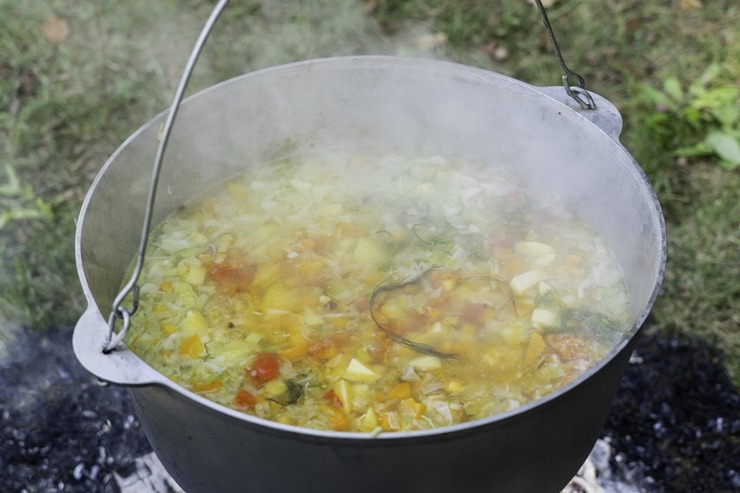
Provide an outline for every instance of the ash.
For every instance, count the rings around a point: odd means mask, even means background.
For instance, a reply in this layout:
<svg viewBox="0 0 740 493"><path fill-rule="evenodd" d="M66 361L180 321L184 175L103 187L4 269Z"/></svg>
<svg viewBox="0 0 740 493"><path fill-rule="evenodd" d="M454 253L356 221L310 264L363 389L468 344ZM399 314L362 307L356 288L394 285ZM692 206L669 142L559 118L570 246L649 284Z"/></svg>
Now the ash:
<svg viewBox="0 0 740 493"><path fill-rule="evenodd" d="M71 347L71 329L11 332L0 326L0 491L11 493L54 493L58 492L111 493L181 492L154 456L135 415L126 390L115 386L103 387L78 364ZM733 492L740 490L740 396L721 367L721 352L700 341L645 330L638 338L637 346L601 437L585 464L563 493L616 493Z"/></svg>

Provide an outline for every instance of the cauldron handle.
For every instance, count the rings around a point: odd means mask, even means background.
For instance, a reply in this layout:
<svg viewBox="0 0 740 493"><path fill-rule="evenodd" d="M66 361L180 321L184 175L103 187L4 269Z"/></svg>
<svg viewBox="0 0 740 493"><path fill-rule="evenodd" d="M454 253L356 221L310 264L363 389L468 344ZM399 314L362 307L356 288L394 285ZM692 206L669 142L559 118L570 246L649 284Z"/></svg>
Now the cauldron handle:
<svg viewBox="0 0 740 493"><path fill-rule="evenodd" d="M73 350L78 359L85 369L97 377L103 385L111 383L128 386L138 386L158 384L170 386L172 382L148 365L143 362L131 351L115 351L108 354L102 353L101 348L106 342L106 333L99 328L106 323L97 307L89 307L77 322L73 335Z"/></svg>
<svg viewBox="0 0 740 493"><path fill-rule="evenodd" d="M586 89L585 79L580 75L572 71L566 64L561 53L553 30L544 7L541 0L535 0L536 5L542 19L547 34L553 49L554 54L563 72L562 79L563 86L567 95L579 104L582 109L592 111L598 108L594 97ZM570 80L571 78L575 79L578 85L572 86Z"/></svg>
<svg viewBox="0 0 740 493"><path fill-rule="evenodd" d="M550 86L544 87L532 86L533 89L559 102L580 114L602 130L613 140L618 143L620 134L622 130L623 121L619 110L607 99L595 93L590 93L596 105L594 109L585 110L573 104L573 100L558 86Z"/></svg>
<svg viewBox="0 0 740 493"><path fill-rule="evenodd" d="M138 310L139 288L137 283L143 267L151 227L154 205L163 158L169 139L170 133L179 109L180 104L197 61L210 33L221 14L230 0L219 0L203 28L193 48L182 75L164 125L152 170L151 178L140 242L137 254L134 270L129 280L114 299L107 323L108 328L106 341L101 345L103 354L111 353L123 340L130 326L131 316ZM124 301L131 292L133 297L131 309L123 306ZM120 319L123 323L122 328L116 333L114 329L116 324Z"/></svg>

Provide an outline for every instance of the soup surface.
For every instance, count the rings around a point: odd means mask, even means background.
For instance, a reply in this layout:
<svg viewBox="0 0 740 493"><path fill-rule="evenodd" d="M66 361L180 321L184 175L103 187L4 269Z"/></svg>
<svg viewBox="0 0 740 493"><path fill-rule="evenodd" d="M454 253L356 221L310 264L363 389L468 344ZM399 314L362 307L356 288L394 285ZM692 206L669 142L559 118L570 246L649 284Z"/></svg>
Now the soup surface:
<svg viewBox="0 0 740 493"><path fill-rule="evenodd" d="M126 341L130 348L160 372L189 389L225 406L282 423L320 429L377 433L447 426L510 410L554 391L599 361L630 329L628 296L618 264L599 236L551 199L528 195L512 175L496 167L443 156L396 154L336 154L296 157L255 168L167 218L153 234L141 279L141 305Z"/></svg>

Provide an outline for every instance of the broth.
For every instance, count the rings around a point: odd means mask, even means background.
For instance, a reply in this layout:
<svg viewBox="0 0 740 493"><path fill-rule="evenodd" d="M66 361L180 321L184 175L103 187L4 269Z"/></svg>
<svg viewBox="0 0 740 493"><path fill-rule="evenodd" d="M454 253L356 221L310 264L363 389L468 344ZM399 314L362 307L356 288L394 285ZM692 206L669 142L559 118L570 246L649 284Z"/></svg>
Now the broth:
<svg viewBox="0 0 740 493"><path fill-rule="evenodd" d="M617 261L596 233L549 197L533 196L505 169L448 156L413 154L332 152L327 154L293 157L252 169L165 219L153 234L141 279L140 311L126 339L127 345L154 368L185 387L220 404L281 423L320 429L374 433L422 429L451 425L507 411L548 394L567 383L605 356L631 327L627 290Z"/></svg>

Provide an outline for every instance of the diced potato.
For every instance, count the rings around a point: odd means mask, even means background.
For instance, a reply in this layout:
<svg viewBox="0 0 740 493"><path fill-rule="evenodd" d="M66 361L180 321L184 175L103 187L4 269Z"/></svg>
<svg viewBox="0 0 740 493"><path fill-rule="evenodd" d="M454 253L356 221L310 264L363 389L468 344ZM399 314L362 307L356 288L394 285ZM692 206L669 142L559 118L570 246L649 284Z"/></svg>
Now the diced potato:
<svg viewBox="0 0 740 493"><path fill-rule="evenodd" d="M343 407L344 412L348 413L352 411L352 403L353 393L352 388L348 381L343 379L340 379L334 384L333 389L335 393L341 402Z"/></svg>
<svg viewBox="0 0 740 493"><path fill-rule="evenodd" d="M361 419L360 426L360 430L368 432L375 430L379 423L378 417L377 413L373 407L370 407L365 415Z"/></svg>
<svg viewBox="0 0 740 493"><path fill-rule="evenodd" d="M520 295L530 288L536 285L541 281L545 280L548 276L547 272L543 269L539 268L537 269L531 270L514 277L510 282L510 286L512 290L516 295Z"/></svg>
<svg viewBox="0 0 740 493"><path fill-rule="evenodd" d="M286 384L280 377L275 379L271 380L264 385L262 389L267 397L275 398L285 393L288 389Z"/></svg>
<svg viewBox="0 0 740 493"><path fill-rule="evenodd" d="M533 263L535 266L542 267L546 267L550 265L554 262L556 258L556 254L555 253L551 253L540 257L536 259Z"/></svg>
<svg viewBox="0 0 740 493"><path fill-rule="evenodd" d="M560 326L560 314L556 311L548 309L537 308L532 311L531 320L536 327L549 328Z"/></svg>
<svg viewBox="0 0 740 493"><path fill-rule="evenodd" d="M351 381L360 382L372 382L381 378L381 375L364 365L356 359L353 358L350 362L345 372L344 378Z"/></svg>
<svg viewBox="0 0 740 493"><path fill-rule="evenodd" d="M431 356L422 356L414 359L409 362L409 363L415 370L420 371L432 371L438 369L442 367L442 363L439 357Z"/></svg>
<svg viewBox="0 0 740 493"><path fill-rule="evenodd" d="M538 287L538 291L540 296L542 296L548 293L549 292L554 291L554 288L548 284L544 282L539 282Z"/></svg>
<svg viewBox="0 0 740 493"><path fill-rule="evenodd" d="M535 241L520 241L515 243L514 247L514 251L519 254L534 257L540 257L551 254L556 250L553 247L547 244Z"/></svg>

